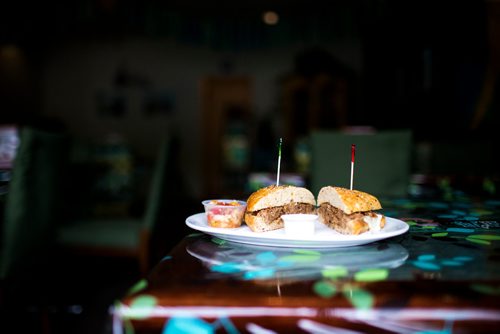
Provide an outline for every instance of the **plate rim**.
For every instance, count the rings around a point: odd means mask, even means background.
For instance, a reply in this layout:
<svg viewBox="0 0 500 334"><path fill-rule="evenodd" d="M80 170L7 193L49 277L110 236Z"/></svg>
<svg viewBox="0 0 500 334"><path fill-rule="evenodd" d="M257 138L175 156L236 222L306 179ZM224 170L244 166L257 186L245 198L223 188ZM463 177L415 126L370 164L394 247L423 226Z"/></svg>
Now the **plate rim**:
<svg viewBox="0 0 500 334"><path fill-rule="evenodd" d="M220 228L216 228L208 226L200 226L192 222L193 220L206 218L206 214L203 212L188 216L185 221L186 225L192 229L214 236L221 239L233 242L258 245L263 245L283 247L316 247L320 248L329 247L339 247L356 246L374 242L393 237L406 233L409 229L409 225L405 222L396 218L386 216L387 222L396 223L399 228L394 231L390 231L386 233L378 233L362 234L354 236L352 235L343 235L333 230L335 239L328 238L312 239L307 238L301 239L294 237L288 237L285 235L268 235L259 233L254 236L246 232L254 233L246 226L245 234L234 233L245 226L236 229Z"/></svg>

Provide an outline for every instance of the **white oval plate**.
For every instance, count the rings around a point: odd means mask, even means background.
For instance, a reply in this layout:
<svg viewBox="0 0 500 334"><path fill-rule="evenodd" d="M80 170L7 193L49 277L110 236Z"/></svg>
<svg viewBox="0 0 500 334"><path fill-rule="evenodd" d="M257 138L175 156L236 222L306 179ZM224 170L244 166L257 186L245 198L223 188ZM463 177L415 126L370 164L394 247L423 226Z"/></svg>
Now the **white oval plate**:
<svg viewBox="0 0 500 334"><path fill-rule="evenodd" d="M323 248L344 247L361 245L392 237L405 233L409 229L409 225L403 221L394 218L386 217L386 225L381 231L375 232L368 231L359 235L343 235L327 227L319 221L315 221L315 234L310 236L293 236L287 235L283 229L259 233L254 232L245 224L237 228L216 228L208 226L205 212L189 216L186 220L187 226L191 228L228 241L248 244L268 246L288 247Z"/></svg>

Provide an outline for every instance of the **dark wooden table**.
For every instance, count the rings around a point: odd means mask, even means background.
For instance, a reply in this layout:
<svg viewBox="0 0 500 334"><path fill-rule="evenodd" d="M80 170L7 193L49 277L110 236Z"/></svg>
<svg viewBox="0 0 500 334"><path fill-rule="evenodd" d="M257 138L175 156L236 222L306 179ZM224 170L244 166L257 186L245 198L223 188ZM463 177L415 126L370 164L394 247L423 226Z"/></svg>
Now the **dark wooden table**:
<svg viewBox="0 0 500 334"><path fill-rule="evenodd" d="M461 194L447 200L404 199L382 200L384 214L406 221L410 226L410 230L403 235L361 246L325 249L309 249L257 246L227 242L195 231L186 237L156 266L147 279L140 281L112 308L114 333L367 333L494 333L500 324L500 200L474 201Z"/></svg>

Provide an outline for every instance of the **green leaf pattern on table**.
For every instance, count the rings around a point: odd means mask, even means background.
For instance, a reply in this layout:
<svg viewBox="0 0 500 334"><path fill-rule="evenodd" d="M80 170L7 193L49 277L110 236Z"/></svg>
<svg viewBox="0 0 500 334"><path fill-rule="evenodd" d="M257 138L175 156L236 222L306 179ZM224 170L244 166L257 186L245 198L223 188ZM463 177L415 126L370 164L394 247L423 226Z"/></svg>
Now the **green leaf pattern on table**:
<svg viewBox="0 0 500 334"><path fill-rule="evenodd" d="M500 285L492 285L476 283L477 284L471 284L471 289L477 292L484 294L491 295L500 296Z"/></svg>
<svg viewBox="0 0 500 334"><path fill-rule="evenodd" d="M349 300L354 307L358 309L368 309L372 307L375 302L374 296L367 290L361 288L354 284L347 284L342 281L348 280L348 272L347 268L340 266L336 267L325 268L322 272L323 279L316 282L313 286L313 291L322 298L330 298L341 292L344 297ZM387 279L389 272L386 268L371 268L369 269L364 269L353 273L354 280L358 282L370 282L381 281Z"/></svg>
<svg viewBox="0 0 500 334"><path fill-rule="evenodd" d="M318 254L295 254L293 255L285 256L280 258L281 261L300 262L311 262L318 261L322 255Z"/></svg>
<svg viewBox="0 0 500 334"><path fill-rule="evenodd" d="M332 279L336 279L342 277L344 277L348 275L348 270L346 267L342 266L336 266L334 267L328 267L322 270L321 273L323 277Z"/></svg>
<svg viewBox="0 0 500 334"><path fill-rule="evenodd" d="M343 294L346 299L348 299L355 308L361 310L366 310L372 308L375 302L374 296L368 291L358 287L346 286L343 290Z"/></svg>
<svg viewBox="0 0 500 334"><path fill-rule="evenodd" d="M487 245L491 245L492 240L493 241L499 241L500 239L500 235L486 234L473 234L475 235L470 235L466 237L466 240L477 244Z"/></svg>
<svg viewBox="0 0 500 334"><path fill-rule="evenodd" d="M387 269L383 268L379 269L378 268L375 268L371 269L364 269L355 273L354 276L355 281L362 282L369 282L386 280L389 275L389 271Z"/></svg>
<svg viewBox="0 0 500 334"><path fill-rule="evenodd" d="M144 319L150 317L154 309L157 304L157 300L154 296L148 295L140 295L134 298L130 304L131 314L130 319Z"/></svg>
<svg viewBox="0 0 500 334"><path fill-rule="evenodd" d="M332 282L325 280L322 280L315 282L313 286L313 291L318 295L321 297L326 298L330 298L334 296L337 292L337 288L335 284Z"/></svg>
<svg viewBox="0 0 500 334"><path fill-rule="evenodd" d="M148 284L148 281L145 279L141 279L134 285L130 288L126 295L131 295L136 293L146 288Z"/></svg>
<svg viewBox="0 0 500 334"><path fill-rule="evenodd" d="M440 232L436 233L434 233L430 236L437 238L435 237L444 237L448 235L448 232Z"/></svg>

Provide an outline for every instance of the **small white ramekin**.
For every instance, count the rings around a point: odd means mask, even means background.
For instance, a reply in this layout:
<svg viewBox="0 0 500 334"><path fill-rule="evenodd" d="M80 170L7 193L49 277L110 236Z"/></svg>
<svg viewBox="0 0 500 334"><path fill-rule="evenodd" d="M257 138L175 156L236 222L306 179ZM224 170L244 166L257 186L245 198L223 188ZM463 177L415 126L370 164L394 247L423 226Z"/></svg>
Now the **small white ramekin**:
<svg viewBox="0 0 500 334"><path fill-rule="evenodd" d="M284 222L284 227L286 235L301 237L314 235L315 231L315 223L319 217L314 214L286 214L281 216Z"/></svg>

